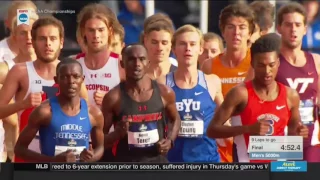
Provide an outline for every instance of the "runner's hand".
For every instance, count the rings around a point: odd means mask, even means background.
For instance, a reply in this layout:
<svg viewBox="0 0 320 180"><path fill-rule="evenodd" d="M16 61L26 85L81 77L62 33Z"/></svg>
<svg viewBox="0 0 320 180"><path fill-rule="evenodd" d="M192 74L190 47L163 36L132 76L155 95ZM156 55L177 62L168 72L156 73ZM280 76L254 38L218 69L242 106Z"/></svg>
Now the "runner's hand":
<svg viewBox="0 0 320 180"><path fill-rule="evenodd" d="M39 106L42 102L42 96L43 92L39 92L37 93L30 93L24 101L23 101L25 109L33 107L35 107Z"/></svg>
<svg viewBox="0 0 320 180"><path fill-rule="evenodd" d="M90 162L90 161L93 157L94 156L94 152L91 144L90 143L89 149L84 149L80 154L80 161L83 162Z"/></svg>
<svg viewBox="0 0 320 180"><path fill-rule="evenodd" d="M164 139L160 140L157 144L158 144L158 148L159 152L163 155L166 155L171 148L171 144L172 144L170 139Z"/></svg>
<svg viewBox="0 0 320 180"><path fill-rule="evenodd" d="M58 162L76 162L76 157L73 152L72 150L67 150L67 151L55 156L55 161Z"/></svg>
<svg viewBox="0 0 320 180"><path fill-rule="evenodd" d="M102 104L103 99L106 93L106 92L100 90L96 90L98 91L94 92L94 99L97 105L101 106Z"/></svg>
<svg viewBox="0 0 320 180"><path fill-rule="evenodd" d="M116 125L114 129L115 129L114 131L118 133L119 133L120 136L123 137L126 135L129 129L129 121L127 120L123 120L119 121Z"/></svg>
<svg viewBox="0 0 320 180"><path fill-rule="evenodd" d="M249 127L249 131L251 135L258 135L265 136L267 132L268 132L270 127L270 123L267 121L265 120L267 119L264 119L260 120L254 124L250 126Z"/></svg>
<svg viewBox="0 0 320 180"><path fill-rule="evenodd" d="M300 121L299 126L297 130L298 130L298 134L299 136L303 136L304 138L308 138L309 132L309 131L308 127L304 125L303 125Z"/></svg>

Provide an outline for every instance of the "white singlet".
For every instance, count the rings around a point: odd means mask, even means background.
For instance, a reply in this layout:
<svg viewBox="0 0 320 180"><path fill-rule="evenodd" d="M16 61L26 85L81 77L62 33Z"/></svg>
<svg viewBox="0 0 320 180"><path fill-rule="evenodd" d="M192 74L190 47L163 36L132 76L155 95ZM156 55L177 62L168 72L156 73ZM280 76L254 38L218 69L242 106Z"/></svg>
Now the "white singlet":
<svg viewBox="0 0 320 180"><path fill-rule="evenodd" d="M51 87L55 84L54 80L46 80L39 76L34 67L34 66L33 62L26 62L28 77L29 85L28 90L24 98L25 99L31 93L41 92L42 91L44 86L48 86ZM30 149L36 152L41 153L40 149L39 138L39 133L37 133L37 135L32 141L29 146L29 150ZM24 118L26 117L21 115L24 114L22 113L29 110L23 110L18 113L19 119L20 126L25 126L28 119L21 119ZM22 127L21 129L20 127L20 132L21 132L24 127ZM23 120L23 124L22 122Z"/></svg>
<svg viewBox="0 0 320 180"><path fill-rule="evenodd" d="M7 38L6 38L0 41L0 62L2 62L6 59L14 59L15 57L14 53L11 51L9 47L7 42Z"/></svg>

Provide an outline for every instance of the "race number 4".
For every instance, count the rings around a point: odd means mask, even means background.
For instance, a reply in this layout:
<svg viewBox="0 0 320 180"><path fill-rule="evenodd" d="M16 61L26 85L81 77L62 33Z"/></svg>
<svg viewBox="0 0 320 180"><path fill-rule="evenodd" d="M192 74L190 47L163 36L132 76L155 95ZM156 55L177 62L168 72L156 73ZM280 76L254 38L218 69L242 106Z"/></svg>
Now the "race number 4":
<svg viewBox="0 0 320 180"><path fill-rule="evenodd" d="M298 93L300 93L300 94L305 92L309 84L313 83L314 82L314 78L297 78L293 80L292 78L287 78L287 81L290 87L298 91ZM303 84L302 85L299 91L298 90L297 87L298 89L299 84Z"/></svg>

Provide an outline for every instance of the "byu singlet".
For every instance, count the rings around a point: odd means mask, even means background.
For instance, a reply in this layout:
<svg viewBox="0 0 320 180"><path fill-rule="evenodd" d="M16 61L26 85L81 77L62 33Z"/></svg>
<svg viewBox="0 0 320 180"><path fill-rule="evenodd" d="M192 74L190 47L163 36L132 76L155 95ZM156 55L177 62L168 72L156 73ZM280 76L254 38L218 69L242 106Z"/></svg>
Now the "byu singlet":
<svg viewBox="0 0 320 180"><path fill-rule="evenodd" d="M269 136L284 136L285 134L284 130L288 123L290 116L290 110L287 104L287 92L286 88L282 83L278 83L279 90L278 97L273 101L262 101L256 94L251 81L245 83L247 89L248 95L248 101L246 106L244 110L238 115L232 117L231 122L232 126L245 126L252 125L258 121L266 117L266 120L270 121L270 125L269 130L266 135ZM243 134L235 137L234 138L233 158L234 162L251 162L249 159L248 149L249 139L250 134Z"/></svg>
<svg viewBox="0 0 320 180"><path fill-rule="evenodd" d="M151 158L159 156L158 147L156 143L165 137L165 129L164 131L165 123L165 112L164 107L159 88L157 82L152 80L152 84L153 92L151 97L148 101L142 102L137 102L130 97L126 92L124 83L120 83L121 97L121 101L120 112L119 117L115 118L116 122L122 120L127 120L130 122L128 131L127 135L116 143L113 149L113 152L115 156L116 162L138 162L145 158Z"/></svg>
<svg viewBox="0 0 320 180"><path fill-rule="evenodd" d="M304 146L306 147L311 145L315 145L320 143L318 138L319 128L319 124L314 122L318 121L316 109L316 102L318 87L318 75L314 59L312 54L305 52L306 64L302 67L296 67L291 65L281 54L279 58L280 60L280 64L278 73L275 80L294 89L299 93L300 99L300 107L299 109L302 122L308 126L309 130L309 134L308 138L304 139Z"/></svg>
<svg viewBox="0 0 320 180"><path fill-rule="evenodd" d="M39 131L41 148L41 153L48 156L55 156L60 154L70 149L72 150L76 157L77 161L79 161L80 153L85 149L89 149L89 136L92 128L88 111L88 107L86 101L81 98L80 103L80 111L77 115L73 116L69 116L65 114L62 110L57 97L53 97L49 99L52 113L51 121L49 126L45 127L41 127Z"/></svg>
<svg viewBox="0 0 320 180"><path fill-rule="evenodd" d="M108 61L101 69L95 70L88 69L86 65L85 64L84 57L79 58L78 60L82 66L85 79L84 81L88 91L89 100L90 104L96 104L94 100L94 93L98 90L100 90L104 92L108 92L113 88L120 83L119 64L118 54L112 53L110 53L109 59Z"/></svg>
<svg viewBox="0 0 320 180"><path fill-rule="evenodd" d="M27 71L28 75L28 82L29 80L28 90L24 98L25 99L27 98L30 93L34 93L43 91L45 92L42 96L42 101L46 100L48 96L49 97L54 96L58 91L58 89L51 86L55 85L54 84L54 80L46 80L39 76L35 69L34 64L33 62L26 62ZM19 124L20 132L25 128L28 122L29 117L34 108L29 108L18 112L19 120ZM39 137L38 132L36 136L29 145L29 149L40 153ZM15 158L15 162L24 162L23 160L16 156Z"/></svg>
<svg viewBox="0 0 320 180"><path fill-rule="evenodd" d="M180 116L181 120L181 125L178 137L175 142L175 146L169 151L168 156L168 160L171 162L220 162L220 157L217 148L216 141L212 139L207 137L206 132L210 122L212 120L216 106L216 104L210 95L208 89L204 74L202 71L198 71L198 81L197 85L193 88L189 89L182 89L178 87L175 83L174 76L173 72L166 75L166 84L173 89L176 95L176 106Z"/></svg>

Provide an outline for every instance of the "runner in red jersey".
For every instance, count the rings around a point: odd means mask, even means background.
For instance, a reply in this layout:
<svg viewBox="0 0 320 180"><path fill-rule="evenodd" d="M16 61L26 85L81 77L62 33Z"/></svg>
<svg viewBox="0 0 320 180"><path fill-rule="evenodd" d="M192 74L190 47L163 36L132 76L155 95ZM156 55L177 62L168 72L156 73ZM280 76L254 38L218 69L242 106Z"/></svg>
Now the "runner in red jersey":
<svg viewBox="0 0 320 180"><path fill-rule="evenodd" d="M222 138L235 137L234 142L234 146L233 160L236 162L250 162L247 147L248 149L249 136L253 135L270 136L283 136L285 127L288 126L288 135L299 135L304 137L308 137L308 128L301 123L299 111L299 94L294 90L275 81L279 65L279 39L273 34L269 34L261 37L251 46L251 54L252 60L251 64L256 75L253 80L237 86L230 90L221 106L217 111L207 131L209 137L214 138ZM224 126L224 123L231 118L232 126Z"/></svg>

